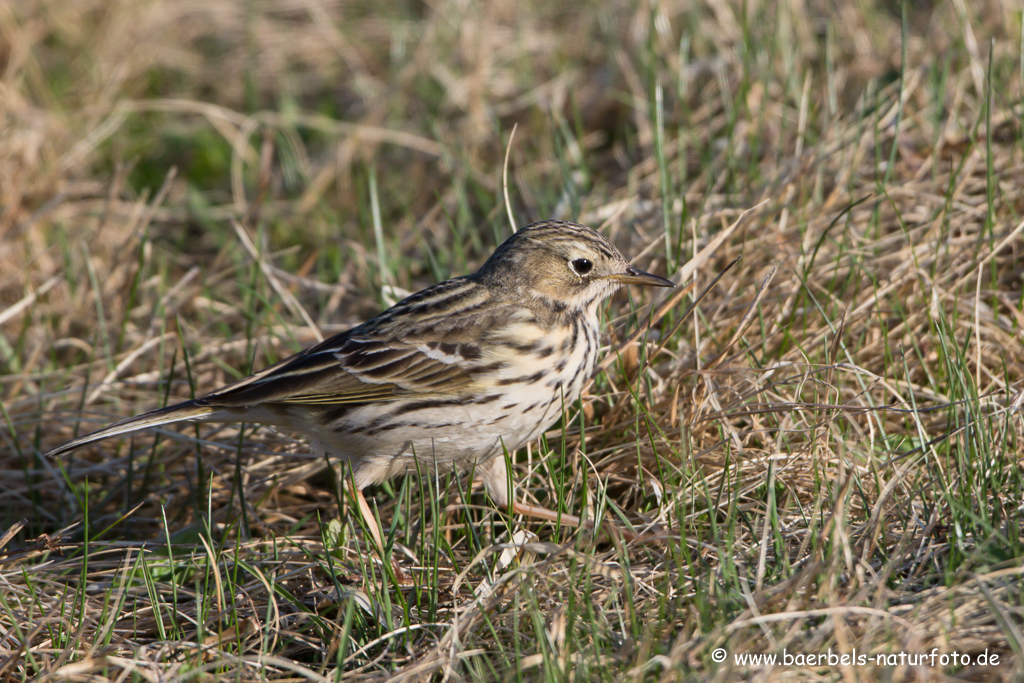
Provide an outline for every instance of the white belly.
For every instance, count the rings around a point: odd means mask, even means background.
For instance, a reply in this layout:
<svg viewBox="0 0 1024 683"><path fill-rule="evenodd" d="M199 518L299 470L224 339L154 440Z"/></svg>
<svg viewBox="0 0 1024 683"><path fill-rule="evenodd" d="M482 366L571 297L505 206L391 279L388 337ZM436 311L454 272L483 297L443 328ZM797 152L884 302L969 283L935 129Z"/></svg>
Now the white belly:
<svg viewBox="0 0 1024 683"><path fill-rule="evenodd" d="M575 344L566 344L566 353L552 355L541 359L517 357L517 361L496 375L493 386L464 398L410 399L361 405L350 411L332 428L314 429L316 445L331 456L347 462L352 468L356 486L360 488L412 471L431 472L462 471L481 465L507 451L511 452L536 439L578 398L595 365L598 348L597 328L580 321Z"/></svg>

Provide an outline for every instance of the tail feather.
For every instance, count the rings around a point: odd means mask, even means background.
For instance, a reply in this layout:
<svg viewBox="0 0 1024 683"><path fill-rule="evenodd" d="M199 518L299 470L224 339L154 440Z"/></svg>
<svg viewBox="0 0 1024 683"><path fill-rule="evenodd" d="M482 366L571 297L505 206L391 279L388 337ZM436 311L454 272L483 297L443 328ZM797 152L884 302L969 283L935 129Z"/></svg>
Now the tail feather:
<svg viewBox="0 0 1024 683"><path fill-rule="evenodd" d="M216 411L214 407L198 405L195 401L188 401L168 407L158 409L133 417L122 420L68 442L48 452L45 457L55 457L91 443L105 439L163 425L182 421L201 420L208 417Z"/></svg>

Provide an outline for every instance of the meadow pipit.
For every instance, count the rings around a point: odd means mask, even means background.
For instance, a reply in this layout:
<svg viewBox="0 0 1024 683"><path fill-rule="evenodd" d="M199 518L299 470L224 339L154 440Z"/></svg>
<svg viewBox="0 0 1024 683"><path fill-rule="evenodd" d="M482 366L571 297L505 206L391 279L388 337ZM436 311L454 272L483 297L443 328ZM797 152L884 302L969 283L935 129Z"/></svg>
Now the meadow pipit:
<svg viewBox="0 0 1024 683"><path fill-rule="evenodd" d="M57 455L101 439L179 421L263 423L305 434L315 449L349 465L352 494L383 558L384 542L361 490L419 467L444 471L475 469L496 505L507 509L511 489L503 455L535 439L560 416L563 406L575 402L595 367L599 346L598 305L623 284L673 287L672 281L632 268L607 238L587 227L569 222L545 221L521 229L503 243L476 273L450 280L415 293L370 320L235 383L198 398L123 420L64 444L47 455ZM550 509L513 502L512 510L520 514L555 519Z"/></svg>

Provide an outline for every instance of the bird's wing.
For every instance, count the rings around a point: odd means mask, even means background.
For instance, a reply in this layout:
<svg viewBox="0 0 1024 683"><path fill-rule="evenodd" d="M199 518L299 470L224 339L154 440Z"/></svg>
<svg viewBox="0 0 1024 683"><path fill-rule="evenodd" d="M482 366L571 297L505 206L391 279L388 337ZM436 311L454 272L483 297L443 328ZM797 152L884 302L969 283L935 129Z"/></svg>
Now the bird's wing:
<svg viewBox="0 0 1024 683"><path fill-rule="evenodd" d="M283 405L294 404L326 407L395 400L408 397L437 398L460 398L478 387L482 378L509 364L511 351L506 336L519 317L530 318L528 312L494 300L487 289L468 278L456 278L413 295L373 319L243 379L200 398L153 411L121 421L81 437L51 451L48 456L58 455L94 441L169 423L192 420L246 419L246 408L270 404Z"/></svg>
<svg viewBox="0 0 1024 683"><path fill-rule="evenodd" d="M450 281L413 296L377 317L240 381L202 397L197 403L217 407L243 407L269 403L337 405L395 400L411 396L459 396L471 390L481 373L494 368L495 361L482 352L478 343L495 322L485 291L478 286L463 280L454 288ZM459 299L478 302L471 312L465 312L464 307L437 306L436 297L449 301L452 289L463 290Z"/></svg>

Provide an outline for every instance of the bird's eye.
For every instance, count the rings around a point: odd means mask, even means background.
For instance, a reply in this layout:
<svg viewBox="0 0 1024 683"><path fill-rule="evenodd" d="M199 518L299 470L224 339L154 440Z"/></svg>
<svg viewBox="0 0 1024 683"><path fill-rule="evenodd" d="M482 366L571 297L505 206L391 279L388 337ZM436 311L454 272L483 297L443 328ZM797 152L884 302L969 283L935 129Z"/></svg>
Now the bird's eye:
<svg viewBox="0 0 1024 683"><path fill-rule="evenodd" d="M589 260L585 258L579 258L570 262L570 266L575 273L580 276L588 274L593 269L593 263Z"/></svg>

